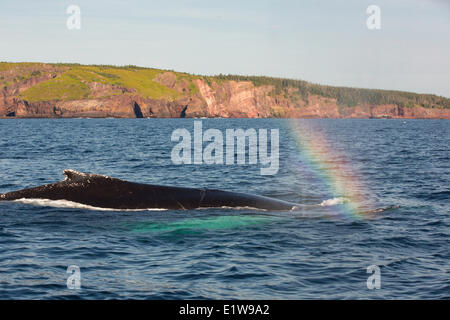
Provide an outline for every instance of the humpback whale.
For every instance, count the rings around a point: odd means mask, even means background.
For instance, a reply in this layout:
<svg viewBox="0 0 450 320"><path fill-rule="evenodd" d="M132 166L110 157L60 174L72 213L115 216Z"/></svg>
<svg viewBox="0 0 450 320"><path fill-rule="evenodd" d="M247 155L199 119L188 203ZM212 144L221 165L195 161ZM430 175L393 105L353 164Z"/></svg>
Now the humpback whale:
<svg viewBox="0 0 450 320"><path fill-rule="evenodd" d="M0 201L9 201L23 199L33 199L66 200L95 207L121 210L132 209L189 209L223 207L247 207L268 210L292 210L299 208L297 204L262 196L211 189L190 188L143 184L131 182L103 175L82 173L74 170L64 170L65 180L59 182L7 193L0 195Z"/></svg>

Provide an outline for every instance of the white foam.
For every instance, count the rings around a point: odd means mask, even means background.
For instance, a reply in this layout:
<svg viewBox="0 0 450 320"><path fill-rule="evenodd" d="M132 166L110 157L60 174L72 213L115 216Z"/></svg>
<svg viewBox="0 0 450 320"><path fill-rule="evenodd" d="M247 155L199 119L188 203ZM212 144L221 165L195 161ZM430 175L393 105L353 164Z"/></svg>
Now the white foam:
<svg viewBox="0 0 450 320"><path fill-rule="evenodd" d="M40 206L46 206L60 208L72 208L92 210L99 211L165 211L168 209L160 208L136 209L118 209L108 208L96 207L79 203L66 200L53 200L45 199L23 198L14 200L14 201L23 203L28 204Z"/></svg>
<svg viewBox="0 0 450 320"><path fill-rule="evenodd" d="M120 209L108 208L96 207L75 202L66 200L52 200L48 199L28 198L22 198L13 201L17 202L39 206L44 206L60 208L72 208L92 210L99 211L166 211L169 209L161 208L135 209ZM247 206L237 207L222 206L220 207L200 207L196 209L211 209L213 208L241 210L267 210ZM293 210L298 207L293 207L292 211Z"/></svg>
<svg viewBox="0 0 450 320"><path fill-rule="evenodd" d="M225 209L242 210L262 210L266 211L266 209L256 208L257 207L243 206L239 206L235 207L229 206L223 206L219 207L201 207L198 209L212 209L216 208Z"/></svg>
<svg viewBox="0 0 450 320"><path fill-rule="evenodd" d="M348 201L346 198L342 197L338 197L336 198L328 199L323 201L318 205L323 206L332 206L336 205L343 204Z"/></svg>

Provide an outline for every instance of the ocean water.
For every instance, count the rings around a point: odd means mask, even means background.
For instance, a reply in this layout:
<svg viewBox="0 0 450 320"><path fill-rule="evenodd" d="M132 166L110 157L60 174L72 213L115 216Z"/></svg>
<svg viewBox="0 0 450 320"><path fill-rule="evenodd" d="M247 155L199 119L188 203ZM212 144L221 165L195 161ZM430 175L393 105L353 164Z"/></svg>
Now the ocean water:
<svg viewBox="0 0 450 320"><path fill-rule="evenodd" d="M174 165L170 157L174 143L170 139L173 130L184 127L193 133L193 119L36 119L0 120L0 193L63 180L62 170L69 168L85 172L103 174L141 183L213 188L257 194L300 203L303 210L290 212L272 212L245 208L239 209L222 208L195 210L135 211L95 210L69 203L29 200L0 203L0 299L314 299L450 299L450 120L341 120L202 119L203 129L214 128L224 132L229 128L279 129L279 171L275 176L260 175L261 165ZM81 288L77 290L67 288L68 268L71 264L79 267ZM378 274L367 273L368 266L379 266L379 289L368 289L367 279Z"/></svg>

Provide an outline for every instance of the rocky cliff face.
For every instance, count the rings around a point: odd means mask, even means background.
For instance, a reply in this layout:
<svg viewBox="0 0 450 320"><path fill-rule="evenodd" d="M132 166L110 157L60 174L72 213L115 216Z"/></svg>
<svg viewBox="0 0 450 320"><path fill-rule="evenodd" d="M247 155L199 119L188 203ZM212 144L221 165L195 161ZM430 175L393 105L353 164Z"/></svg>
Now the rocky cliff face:
<svg viewBox="0 0 450 320"><path fill-rule="evenodd" d="M39 83L44 82L56 77L59 72L54 68L48 67L50 68L46 68L46 73L37 75L37 76L22 80L23 81L11 81L16 78L16 74L13 70L9 70L5 72L0 72L1 77L8 85L3 86L0 91L0 116L15 116L16 110L18 105L23 102L19 97L20 94L26 90Z"/></svg>
<svg viewBox="0 0 450 320"><path fill-rule="evenodd" d="M255 86L251 81L212 81L208 83L202 78L192 80L178 79L174 72L161 72L151 80L180 94L176 99L152 98L139 93L136 89L116 84L111 84L93 81L83 82L89 89L89 96L75 100L55 99L57 100L29 101L21 94L35 85L56 78L67 69L50 65L41 64L36 71L32 68L26 71L28 75L34 72L35 76L18 78L15 69L0 72L5 84L0 92L0 117L23 118L43 117L47 118L96 117L140 118L145 117L213 117L236 118L262 118L273 117L296 118L405 118L450 119L450 109L441 108L403 107L394 104L382 105L358 104L352 107L339 105L335 99L310 94L306 99L293 94L277 95L273 93L273 86L269 85Z"/></svg>

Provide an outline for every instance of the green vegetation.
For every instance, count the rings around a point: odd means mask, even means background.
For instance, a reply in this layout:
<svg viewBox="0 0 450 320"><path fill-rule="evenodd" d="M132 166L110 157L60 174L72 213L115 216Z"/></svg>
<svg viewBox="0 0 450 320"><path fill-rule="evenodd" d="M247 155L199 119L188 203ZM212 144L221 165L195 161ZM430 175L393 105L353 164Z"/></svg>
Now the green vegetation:
<svg viewBox="0 0 450 320"><path fill-rule="evenodd" d="M65 100L73 100L87 98L89 95L89 87L85 84L79 81L79 79L70 74L64 74L51 80L40 83L26 90L22 95L26 100L31 101Z"/></svg>
<svg viewBox="0 0 450 320"><path fill-rule="evenodd" d="M18 71L21 71L32 68L38 68L42 66L43 64L44 63L30 62L13 63L9 62L0 62L0 72L9 70L15 68L20 70Z"/></svg>
<svg viewBox="0 0 450 320"><path fill-rule="evenodd" d="M212 88L212 83L214 79L213 77L208 77L206 76L201 79L206 82L209 87Z"/></svg>
<svg viewBox="0 0 450 320"><path fill-rule="evenodd" d="M450 99L430 94L418 94L409 92L341 87L337 87L315 84L300 80L255 76L228 75L204 76L170 71L174 73L176 77L177 85L184 83L181 87L188 88L178 91L167 87L160 83L156 79L158 75L169 71L159 69L138 67L133 65L121 66L69 64L65 63L46 64L38 63L16 63L0 62L0 84L5 86L32 78L51 74L54 78L36 85L23 92L21 96L31 102L50 100L72 100L92 97L92 93L89 87L90 83L102 83L111 87L111 92L104 96L118 94L113 87L121 87L135 90L136 94L153 99L164 99L171 101L179 98L198 94L199 90L194 81L199 78L212 87L215 81L218 85L230 80L239 81L250 81L256 86L270 85L274 88L269 95L280 96L296 101L302 100L308 102L309 96L314 95L320 96L330 100L336 100L340 108L350 107L360 104L380 105L385 104L394 104L403 107L421 106L427 108L450 108ZM273 110L274 114L279 114L282 110ZM14 69L13 73L5 72Z"/></svg>
<svg viewBox="0 0 450 320"><path fill-rule="evenodd" d="M32 87L22 93L22 97L32 102L50 100L74 100L88 98L90 94L89 83L97 82L110 85L128 88L135 89L137 93L145 97L156 99L166 99L171 101L182 96L182 94L152 80L159 74L165 71L146 68L140 68L133 66L120 67L104 66L85 66L74 64L56 64L57 66L66 67L66 71L61 75L54 79L43 82Z"/></svg>
<svg viewBox="0 0 450 320"><path fill-rule="evenodd" d="M138 93L145 97L156 99L166 99L170 101L174 100L182 96L180 93L152 80L160 73L164 72L156 69L114 68L109 67L95 72L100 76L102 76L107 82L107 83L128 88L132 88L136 89Z"/></svg>
<svg viewBox="0 0 450 320"><path fill-rule="evenodd" d="M408 92L386 90L366 89L343 87L336 87L309 83L305 81L299 80L277 78L250 76L228 75L219 75L215 77L220 80L249 81L253 82L255 86L268 85L275 86L271 94L289 96L289 89L297 89L296 94L306 100L309 95L316 95L337 100L338 105L351 107L360 104L372 104L376 105L387 104L395 104L404 107L408 107L421 106L427 108L450 108L450 99L430 94L419 94Z"/></svg>
<svg viewBox="0 0 450 320"><path fill-rule="evenodd" d="M360 103L364 103L377 105L390 104L395 104L401 107L408 107L421 106L427 108L450 108L450 99L428 94L418 94L409 92L385 90L367 89L354 88L336 87L317 85L315 84L310 86L310 93L326 97L337 99L339 105L354 106Z"/></svg>
<svg viewBox="0 0 450 320"><path fill-rule="evenodd" d="M41 69L43 64L41 63L16 63L0 62L0 73L4 73L0 77L0 85L4 87L15 83L19 83L38 76L42 75L42 72L38 69Z"/></svg>
<svg viewBox="0 0 450 320"><path fill-rule="evenodd" d="M191 95L195 95L195 94L199 93L199 89L195 83L194 84L194 80L198 79L201 77L186 73L174 72L176 76L177 80L177 82L184 81L187 83L188 88Z"/></svg>
<svg viewBox="0 0 450 320"><path fill-rule="evenodd" d="M15 63L1 62L0 63L0 72L9 70L15 67L16 65Z"/></svg>

